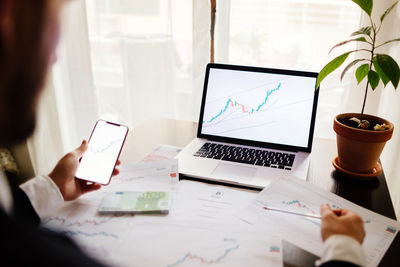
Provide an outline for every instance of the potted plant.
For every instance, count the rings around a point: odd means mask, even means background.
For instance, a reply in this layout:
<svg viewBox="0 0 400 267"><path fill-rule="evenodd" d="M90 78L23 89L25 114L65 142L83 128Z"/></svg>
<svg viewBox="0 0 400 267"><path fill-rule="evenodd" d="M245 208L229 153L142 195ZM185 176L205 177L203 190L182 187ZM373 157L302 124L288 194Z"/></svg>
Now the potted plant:
<svg viewBox="0 0 400 267"><path fill-rule="evenodd" d="M361 42L367 47L349 51L335 58L326 65L320 72L317 79L317 89L326 76L330 74L344 63L350 54L355 53L358 57L346 66L341 74L341 80L346 72L353 67L358 66L355 73L358 84L365 79L367 79L366 84L364 98L360 113L346 113L337 115L334 120L334 129L337 135L338 157L334 159L333 164L338 170L353 177L371 178L377 176L382 170L379 162L379 158L382 151L387 140L391 138L393 131L393 124L385 119L375 116L364 114L364 110L369 89L376 89L381 80L384 86L390 82L396 90L399 83L400 73L399 67L395 60L390 56L386 54L380 54L379 49L384 46L400 41L400 38L393 39L377 43L377 36L382 28L382 24L387 16L399 2L398 0L388 8L380 17L380 21L377 25L372 18L373 0L351 0L355 3L369 16L370 25L363 27L351 34L350 39L336 44L331 50L337 47L353 42ZM368 56L358 56L363 53Z"/></svg>

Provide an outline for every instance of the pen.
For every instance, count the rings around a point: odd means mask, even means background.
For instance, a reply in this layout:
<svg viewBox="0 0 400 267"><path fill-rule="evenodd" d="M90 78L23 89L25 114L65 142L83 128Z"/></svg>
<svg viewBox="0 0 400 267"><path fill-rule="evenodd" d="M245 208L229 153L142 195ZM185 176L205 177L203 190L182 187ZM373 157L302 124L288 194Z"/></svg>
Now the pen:
<svg viewBox="0 0 400 267"><path fill-rule="evenodd" d="M266 210L281 212L289 214L297 215L313 218L317 219L321 219L321 216L314 215L302 213L294 212L281 209L265 207L262 207Z"/></svg>

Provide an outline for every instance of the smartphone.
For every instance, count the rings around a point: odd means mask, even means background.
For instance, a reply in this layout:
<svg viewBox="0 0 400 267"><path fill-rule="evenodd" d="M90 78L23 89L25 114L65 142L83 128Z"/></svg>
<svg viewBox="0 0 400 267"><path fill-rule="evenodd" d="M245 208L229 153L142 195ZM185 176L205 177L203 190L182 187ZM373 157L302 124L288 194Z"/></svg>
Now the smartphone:
<svg viewBox="0 0 400 267"><path fill-rule="evenodd" d="M128 133L128 127L123 125L118 124L103 120L98 120L95 125L88 142L88 149L81 158L77 171L75 175L76 178L99 184L105 185L109 184L115 167Z"/></svg>

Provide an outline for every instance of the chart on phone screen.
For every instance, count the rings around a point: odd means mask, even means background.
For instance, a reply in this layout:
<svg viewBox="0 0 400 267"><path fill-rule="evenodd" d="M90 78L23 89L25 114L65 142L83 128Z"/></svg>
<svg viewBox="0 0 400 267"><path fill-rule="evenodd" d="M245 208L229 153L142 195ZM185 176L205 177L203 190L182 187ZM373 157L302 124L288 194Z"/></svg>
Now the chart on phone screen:
<svg viewBox="0 0 400 267"><path fill-rule="evenodd" d="M122 141L123 138L119 137L116 138L118 139L112 140L105 140L107 139L101 140L97 139L96 142L94 141L89 144L89 151L93 154L95 154L112 155L119 151L119 145Z"/></svg>
<svg viewBox="0 0 400 267"><path fill-rule="evenodd" d="M314 96L315 78L266 73L256 73L252 72L217 70L212 68L209 78L202 125L202 133L205 134L276 143L282 143L282 136L287 136L288 132L298 132L291 141L291 145L302 146L307 145L310 122ZM306 129L303 131L296 131L296 129Z"/></svg>
<svg viewBox="0 0 400 267"><path fill-rule="evenodd" d="M76 176L82 178L102 183L107 183L111 175L125 137L126 131L125 127L116 126L100 120L96 125L89 142L88 149L82 158Z"/></svg>

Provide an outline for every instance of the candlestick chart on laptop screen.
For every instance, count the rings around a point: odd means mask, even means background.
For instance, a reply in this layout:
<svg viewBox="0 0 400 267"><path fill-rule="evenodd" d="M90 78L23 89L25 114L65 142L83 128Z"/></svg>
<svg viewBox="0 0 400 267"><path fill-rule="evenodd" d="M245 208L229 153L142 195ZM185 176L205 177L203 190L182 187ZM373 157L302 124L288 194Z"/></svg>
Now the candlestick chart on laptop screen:
<svg viewBox="0 0 400 267"><path fill-rule="evenodd" d="M316 77L310 77L287 74L256 72L237 70L215 69L211 68L209 74L202 123L201 133L209 135L280 144L302 147L307 147L312 119Z"/></svg>

